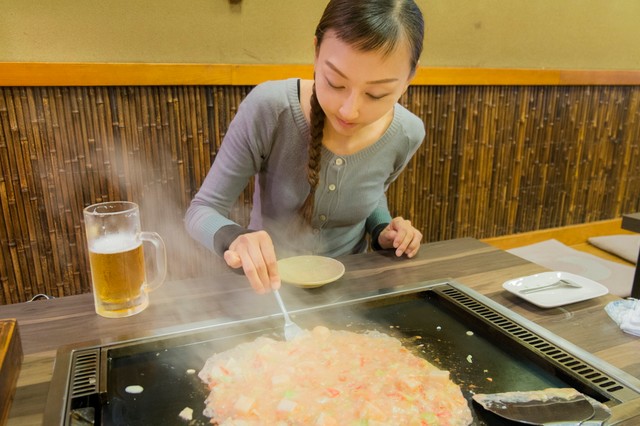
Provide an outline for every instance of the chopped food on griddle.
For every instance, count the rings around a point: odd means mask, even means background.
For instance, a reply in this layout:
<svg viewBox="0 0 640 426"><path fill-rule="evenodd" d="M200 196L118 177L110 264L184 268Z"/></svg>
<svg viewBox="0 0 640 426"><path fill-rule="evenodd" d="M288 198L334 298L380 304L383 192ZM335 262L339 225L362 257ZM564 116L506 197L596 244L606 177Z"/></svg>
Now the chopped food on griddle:
<svg viewBox="0 0 640 426"><path fill-rule="evenodd" d="M189 407L185 407L178 415L181 419L187 421L191 421L193 418L193 409Z"/></svg>
<svg viewBox="0 0 640 426"><path fill-rule="evenodd" d="M125 388L125 392L132 394L138 394L142 393L144 389L142 386L138 385L130 385Z"/></svg>
<svg viewBox="0 0 640 426"><path fill-rule="evenodd" d="M266 336L217 354L208 359L199 376L212 390L206 401L205 415L210 416L212 424L227 425L279 424L332 425L358 424L379 425L469 425L472 421L472 415L459 387L450 380L448 372L440 370L402 345L398 339L376 331L361 333L331 330L324 327L318 327L291 341L277 341Z"/></svg>

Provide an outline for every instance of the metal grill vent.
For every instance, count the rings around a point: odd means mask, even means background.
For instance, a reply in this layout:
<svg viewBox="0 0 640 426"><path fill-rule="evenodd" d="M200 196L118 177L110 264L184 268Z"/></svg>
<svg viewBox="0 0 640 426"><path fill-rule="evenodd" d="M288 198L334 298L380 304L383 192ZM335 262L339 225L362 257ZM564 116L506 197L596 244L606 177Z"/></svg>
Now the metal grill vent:
<svg viewBox="0 0 640 426"><path fill-rule="evenodd" d="M74 352L72 368L71 383L71 398L86 396L98 392L99 356L99 349L79 352Z"/></svg>
<svg viewBox="0 0 640 426"><path fill-rule="evenodd" d="M616 392L627 388L614 379L557 346L553 343L523 327L516 322L486 306L457 289L449 287L441 290L443 294L454 300L477 316L492 324L503 332L526 346L532 347L543 354L554 363L573 372L583 380L611 395Z"/></svg>

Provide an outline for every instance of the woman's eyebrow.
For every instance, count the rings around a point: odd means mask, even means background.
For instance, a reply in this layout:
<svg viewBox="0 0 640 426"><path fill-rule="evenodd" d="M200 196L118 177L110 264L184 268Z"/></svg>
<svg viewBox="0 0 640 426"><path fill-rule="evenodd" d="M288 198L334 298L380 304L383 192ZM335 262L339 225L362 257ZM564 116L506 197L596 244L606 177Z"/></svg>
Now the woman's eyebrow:
<svg viewBox="0 0 640 426"><path fill-rule="evenodd" d="M325 60L325 64L335 72L344 78L348 80L348 77L342 72L333 64L328 60Z"/></svg>
<svg viewBox="0 0 640 426"><path fill-rule="evenodd" d="M325 64L335 72L344 78L348 80L348 77L335 66L334 64L327 60L325 60ZM399 80L396 78L386 78L388 79L383 79L371 81L368 81L365 83L370 84L382 84L386 83L395 82Z"/></svg>

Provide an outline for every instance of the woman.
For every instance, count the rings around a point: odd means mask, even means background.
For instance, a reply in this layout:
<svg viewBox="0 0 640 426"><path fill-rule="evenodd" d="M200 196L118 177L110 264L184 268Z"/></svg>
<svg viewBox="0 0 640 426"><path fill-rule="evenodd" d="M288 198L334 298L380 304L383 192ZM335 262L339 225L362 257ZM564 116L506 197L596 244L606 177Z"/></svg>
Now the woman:
<svg viewBox="0 0 640 426"><path fill-rule="evenodd" d="M391 218L385 194L390 183L397 178L424 139L423 121L397 103L414 76L421 52L424 34L423 16L413 0L330 0L315 33L314 80L293 79L263 83L252 90L238 108L210 171L187 211L186 226L191 236L223 257L231 268L242 268L254 290L260 294L280 286L276 257L313 253L332 257L366 251L368 235L373 249L394 249L397 256L413 257L419 250L422 234L402 217ZM228 218L232 207L252 176L256 179L249 229L242 228Z"/></svg>

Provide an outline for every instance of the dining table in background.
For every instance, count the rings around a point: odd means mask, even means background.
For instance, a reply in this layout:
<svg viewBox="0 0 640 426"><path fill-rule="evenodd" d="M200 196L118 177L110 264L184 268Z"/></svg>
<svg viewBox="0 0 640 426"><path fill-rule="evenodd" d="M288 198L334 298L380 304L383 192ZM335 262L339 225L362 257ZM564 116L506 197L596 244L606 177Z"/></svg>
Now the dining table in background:
<svg viewBox="0 0 640 426"><path fill-rule="evenodd" d="M474 239L464 238L423 244L418 256L411 259L397 258L388 250L341 257L347 272L337 281L317 289L301 289L284 284L281 293L291 312L346 297L355 297L373 290L437 280L450 279L474 290L636 378L640 378L640 339L622 332L603 310L606 304L619 298L607 295L568 305L551 308L540 308L503 289L502 284L509 279L548 271L543 267ZM99 340L105 343L160 335L172 332L189 330L209 324L280 314L276 299L252 292L243 276L230 271L213 277L167 282L151 295L151 304L146 310L132 317L113 319L100 317L94 311L92 294L85 294L55 299L0 306L0 318L17 318L24 356L15 396L8 419L8 426L41 425L57 350L61 346Z"/></svg>

